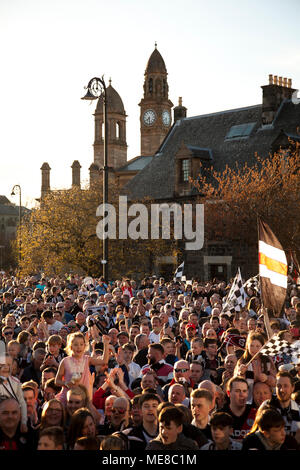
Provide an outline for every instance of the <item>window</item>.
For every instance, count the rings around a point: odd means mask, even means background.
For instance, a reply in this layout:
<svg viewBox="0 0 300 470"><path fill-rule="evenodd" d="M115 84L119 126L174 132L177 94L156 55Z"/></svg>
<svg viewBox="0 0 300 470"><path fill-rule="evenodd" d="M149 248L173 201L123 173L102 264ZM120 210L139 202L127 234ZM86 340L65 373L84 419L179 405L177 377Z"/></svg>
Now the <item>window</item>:
<svg viewBox="0 0 300 470"><path fill-rule="evenodd" d="M120 138L120 125L118 121L116 124L116 140L119 140Z"/></svg>
<svg viewBox="0 0 300 470"><path fill-rule="evenodd" d="M182 180L183 182L187 182L189 181L190 171L190 163L188 159L183 159L182 162Z"/></svg>
<svg viewBox="0 0 300 470"><path fill-rule="evenodd" d="M225 138L225 140L237 139L245 137L249 137L256 123L252 123L248 123L232 126L227 134Z"/></svg>
<svg viewBox="0 0 300 470"><path fill-rule="evenodd" d="M153 92L153 80L151 77L149 80L149 93L152 94Z"/></svg>

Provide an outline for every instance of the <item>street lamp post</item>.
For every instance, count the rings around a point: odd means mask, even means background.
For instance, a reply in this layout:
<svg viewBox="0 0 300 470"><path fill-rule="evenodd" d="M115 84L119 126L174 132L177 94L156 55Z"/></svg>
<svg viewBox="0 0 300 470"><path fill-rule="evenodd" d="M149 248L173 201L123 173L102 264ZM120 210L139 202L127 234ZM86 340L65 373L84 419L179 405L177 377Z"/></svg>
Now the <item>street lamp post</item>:
<svg viewBox="0 0 300 470"><path fill-rule="evenodd" d="M15 184L12 190L11 194L13 197L16 193L15 194L15 189L18 189L19 195L19 229L21 232L21 186L17 184L16 186ZM19 265L21 261L21 233L19 233Z"/></svg>
<svg viewBox="0 0 300 470"><path fill-rule="evenodd" d="M102 94L103 100L104 128L104 154L103 171L104 175L103 182L103 219L105 215L105 208L108 201L108 153L107 149L108 137L107 112L107 90L103 75L101 78L97 77L92 78L89 82L86 88L87 92L85 96L80 99L87 100L97 100ZM101 260L103 271L103 276L106 282L108 282L108 271L109 267L108 262L108 238L106 237L104 225L103 226L103 259Z"/></svg>

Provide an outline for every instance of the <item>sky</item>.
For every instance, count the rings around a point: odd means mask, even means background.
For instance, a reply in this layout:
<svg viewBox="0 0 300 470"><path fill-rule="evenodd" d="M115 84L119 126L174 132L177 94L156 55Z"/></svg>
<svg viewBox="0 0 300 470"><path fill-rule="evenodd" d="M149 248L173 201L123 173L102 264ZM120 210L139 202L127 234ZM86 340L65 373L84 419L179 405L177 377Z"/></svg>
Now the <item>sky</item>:
<svg viewBox="0 0 300 470"><path fill-rule="evenodd" d="M145 67L156 43L168 70L169 97L176 107L180 95L189 116L198 115L258 104L263 100L261 86L268 84L268 74L291 78L293 88L300 88L300 43L299 26L300 0L213 0L146 0L0 0L0 31L1 57L0 92L0 156L1 160L0 193L18 205L18 196L11 196L12 187L19 183L22 193L22 205L33 207L41 189L41 165L47 161L51 168L50 184L52 189L62 189L71 187L71 166L74 160L80 160L82 184L88 183L89 167L93 161L94 117L95 104L80 99L85 93L84 89L91 77L104 75L107 84L112 78L112 85L121 96L127 115L128 160L140 154L139 103L142 97Z"/></svg>

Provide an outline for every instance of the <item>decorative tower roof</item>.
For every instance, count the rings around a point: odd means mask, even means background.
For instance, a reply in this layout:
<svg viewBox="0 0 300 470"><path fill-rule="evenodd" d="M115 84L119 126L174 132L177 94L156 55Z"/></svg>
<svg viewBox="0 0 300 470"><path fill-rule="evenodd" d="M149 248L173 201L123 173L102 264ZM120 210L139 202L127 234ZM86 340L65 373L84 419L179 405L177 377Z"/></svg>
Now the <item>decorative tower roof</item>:
<svg viewBox="0 0 300 470"><path fill-rule="evenodd" d="M166 68L165 63L160 53L157 49L155 43L155 48L151 55L149 59L146 67L145 74L158 73L167 73L167 69Z"/></svg>
<svg viewBox="0 0 300 470"><path fill-rule="evenodd" d="M110 113L114 113L126 115L123 102L120 96L117 91L113 88L111 84L111 80L110 79L109 84L110 85L106 88L107 98L107 112ZM101 94L98 100L96 109L96 113L98 113L102 114L103 112L103 95Z"/></svg>

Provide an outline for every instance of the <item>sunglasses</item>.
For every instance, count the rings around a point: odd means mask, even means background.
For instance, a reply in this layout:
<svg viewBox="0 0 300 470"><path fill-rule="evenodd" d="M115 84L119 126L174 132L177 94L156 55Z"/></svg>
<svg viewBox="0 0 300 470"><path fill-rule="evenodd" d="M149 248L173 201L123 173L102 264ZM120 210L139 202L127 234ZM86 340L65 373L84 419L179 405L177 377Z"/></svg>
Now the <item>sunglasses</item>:
<svg viewBox="0 0 300 470"><path fill-rule="evenodd" d="M126 411L126 409L122 408L112 408L111 411L113 413L117 413L115 412L122 414L124 414Z"/></svg>
<svg viewBox="0 0 300 470"><path fill-rule="evenodd" d="M180 373L184 373L190 370L188 369L185 368L181 369L174 369L174 372Z"/></svg>
<svg viewBox="0 0 300 470"><path fill-rule="evenodd" d="M4 334L5 336L10 335L14 334L13 333L12 331L9 332L8 331L4 332Z"/></svg>

